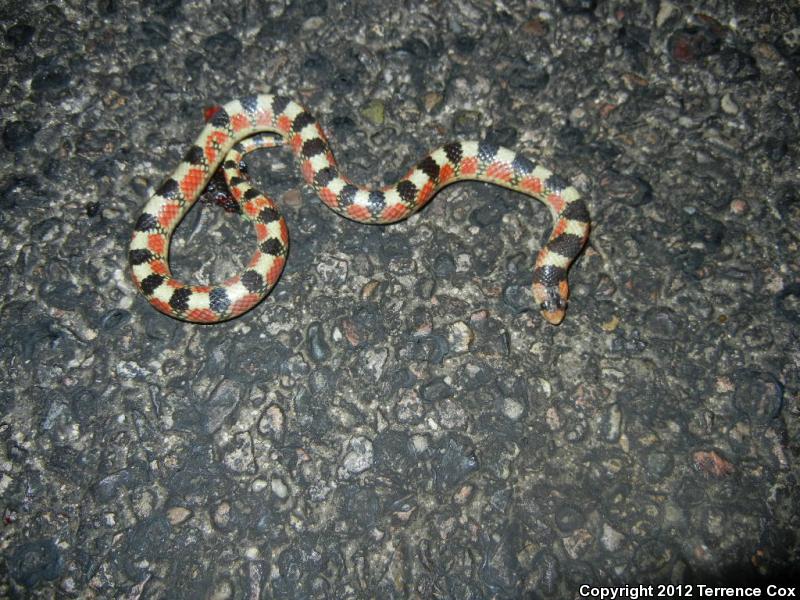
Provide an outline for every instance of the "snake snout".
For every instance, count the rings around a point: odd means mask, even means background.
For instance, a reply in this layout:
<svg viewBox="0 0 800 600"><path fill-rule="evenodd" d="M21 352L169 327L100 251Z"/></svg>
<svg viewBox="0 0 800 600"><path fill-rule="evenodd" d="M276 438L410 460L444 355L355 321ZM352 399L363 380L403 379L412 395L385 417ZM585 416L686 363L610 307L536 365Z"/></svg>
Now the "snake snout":
<svg viewBox="0 0 800 600"><path fill-rule="evenodd" d="M559 288L555 287L547 287L544 297L540 304L540 309L543 316L550 324L559 325L564 318L567 306L567 302L560 293Z"/></svg>

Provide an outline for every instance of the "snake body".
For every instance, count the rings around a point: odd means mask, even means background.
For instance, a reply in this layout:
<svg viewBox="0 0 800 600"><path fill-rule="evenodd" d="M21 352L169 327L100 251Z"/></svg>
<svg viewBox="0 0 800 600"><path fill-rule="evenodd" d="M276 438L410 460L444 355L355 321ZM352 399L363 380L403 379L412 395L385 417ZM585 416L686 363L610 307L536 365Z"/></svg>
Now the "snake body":
<svg viewBox="0 0 800 600"><path fill-rule="evenodd" d="M466 141L448 143L426 156L399 181L376 191L354 185L340 172L322 128L306 109L286 96L260 95L226 103L213 115L176 170L153 194L136 222L128 255L134 283L156 309L176 319L207 324L234 318L251 309L268 294L281 274L288 252L288 230L275 202L253 188L239 168L242 157L251 150L285 143L293 151L305 180L316 192L324 204L341 216L364 223L385 224L405 219L425 205L443 187L458 180L478 180L509 188L540 200L549 208L555 224L548 242L538 253L533 274L533 294L546 321L558 325L564 317L569 291L566 272L589 238L590 219L586 206L575 188L553 173L512 150L486 142ZM172 233L221 165L233 197L239 202L244 217L254 225L258 246L243 273L216 285L187 285L172 278L168 262L168 251Z"/></svg>

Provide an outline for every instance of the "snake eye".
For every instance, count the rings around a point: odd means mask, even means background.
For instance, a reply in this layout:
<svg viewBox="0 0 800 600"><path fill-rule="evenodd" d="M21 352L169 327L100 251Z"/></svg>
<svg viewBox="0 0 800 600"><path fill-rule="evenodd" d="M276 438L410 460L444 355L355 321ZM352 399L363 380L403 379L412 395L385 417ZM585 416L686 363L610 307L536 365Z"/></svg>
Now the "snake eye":
<svg viewBox="0 0 800 600"><path fill-rule="evenodd" d="M568 304L559 298L549 300L540 304L540 310L551 312L565 310Z"/></svg>

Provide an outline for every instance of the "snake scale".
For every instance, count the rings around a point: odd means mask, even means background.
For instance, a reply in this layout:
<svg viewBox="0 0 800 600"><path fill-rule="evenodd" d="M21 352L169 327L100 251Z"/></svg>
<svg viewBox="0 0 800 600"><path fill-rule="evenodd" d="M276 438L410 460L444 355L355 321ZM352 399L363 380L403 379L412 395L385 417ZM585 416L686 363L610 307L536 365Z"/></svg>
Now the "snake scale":
<svg viewBox="0 0 800 600"><path fill-rule="evenodd" d="M339 169L322 128L306 109L290 98L277 95L260 95L227 102L212 116L175 171L155 191L136 222L128 254L134 283L152 305L166 315L189 322L212 323L234 318L251 309L268 294L280 276L286 260L289 240L286 223L274 201L253 188L239 167L243 156L254 149L285 144L293 151L305 180L316 192L324 204L341 216L364 223L385 224L403 220L424 206L444 186L459 180L477 180L509 188L537 199L549 207L555 225L548 242L538 253L533 274L533 294L546 321L558 325L564 317L569 291L566 272L589 238L590 218L585 204L575 188L553 173L512 150L483 141L463 141L446 144L423 158L399 181L376 191L353 185ZM186 285L173 278L167 261L171 236L184 215L193 205L221 164L231 193L254 228L258 247L243 272L217 285Z"/></svg>

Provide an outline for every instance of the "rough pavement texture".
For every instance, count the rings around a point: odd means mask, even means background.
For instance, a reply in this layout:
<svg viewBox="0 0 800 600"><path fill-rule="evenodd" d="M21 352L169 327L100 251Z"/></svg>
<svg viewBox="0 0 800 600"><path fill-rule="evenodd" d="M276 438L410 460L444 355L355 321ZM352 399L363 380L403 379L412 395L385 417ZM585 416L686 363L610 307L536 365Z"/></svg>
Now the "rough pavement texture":
<svg viewBox="0 0 800 600"><path fill-rule="evenodd" d="M0 596L139 598L574 598L581 583L722 582L777 579L798 564L797 406L800 389L800 214L798 138L800 11L783 1L686 3L573 0L426 2L351 2L71 1L11 0L0 7L0 291L0 448L0 496L3 514ZM573 295L566 321L556 328L541 320L528 293L534 254L551 226L543 205L493 186L466 182L444 190L421 214L392 227L361 226L333 215L303 184L288 152L275 150L250 155L250 174L284 209L293 241L287 268L271 297L239 320L216 326L187 325L158 314L133 290L125 258L133 222L151 190L173 169L201 127L205 106L270 89L303 101L326 127L342 169L359 182L390 182L430 149L454 138L486 138L519 149L571 180L586 195L594 222L590 245L571 272ZM213 281L235 273L251 250L250 226L213 204L197 205L180 226L173 248L173 270L186 280Z"/></svg>

